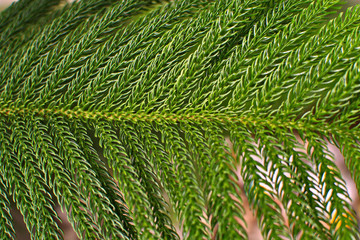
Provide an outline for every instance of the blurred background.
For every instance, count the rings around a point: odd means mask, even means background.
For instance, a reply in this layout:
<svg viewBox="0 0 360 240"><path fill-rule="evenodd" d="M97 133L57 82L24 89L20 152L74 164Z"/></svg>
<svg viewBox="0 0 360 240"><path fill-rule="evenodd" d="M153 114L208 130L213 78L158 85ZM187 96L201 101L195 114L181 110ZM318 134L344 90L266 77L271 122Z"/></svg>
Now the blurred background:
<svg viewBox="0 0 360 240"><path fill-rule="evenodd" d="M350 195L352 199L352 205L359 218L360 215L360 200L354 182L351 178L350 174L344 163L343 157L337 148L333 145L329 145L329 147L334 154L336 163L341 171L344 178L346 182ZM257 222L252 212L249 208L245 196L242 196L244 202L246 213L245 219L247 223L248 227L247 228L250 240L261 240L263 239L257 226ZM22 217L20 213L16 208L15 204L13 202L12 212L14 219L14 225L18 240L25 240L30 239L30 237ZM58 206L56 210L58 211L62 223L60 225L64 233L64 240L74 240L78 239L75 233L72 229L70 224L67 220L66 214L62 212L60 207ZM0 0L0 11L4 10L7 7L15 0ZM348 7L356 4L360 4L360 0L348 0L344 7L342 11Z"/></svg>
<svg viewBox="0 0 360 240"><path fill-rule="evenodd" d="M1 11L11 4L13 1L14 0L0 0L0 11Z"/></svg>

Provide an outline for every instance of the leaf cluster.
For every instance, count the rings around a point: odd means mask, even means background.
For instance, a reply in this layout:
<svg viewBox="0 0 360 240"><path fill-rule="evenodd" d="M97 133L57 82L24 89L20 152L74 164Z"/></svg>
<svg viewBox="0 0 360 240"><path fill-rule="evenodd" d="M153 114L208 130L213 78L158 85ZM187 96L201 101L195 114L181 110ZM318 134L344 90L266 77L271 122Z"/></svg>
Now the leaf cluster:
<svg viewBox="0 0 360 240"><path fill-rule="evenodd" d="M360 6L355 6L333 17L342 4L339 0L179 0L169 1L137 0L84 0L67 3L60 0L20 0L0 14L0 239L16 239L9 203L15 202L33 239L63 239L55 206L58 202L61 206L80 239L248 239L243 202L245 197L255 214L264 239L360 239L358 224L344 180L329 150L329 144L335 144L340 150L359 190L360 186Z"/></svg>

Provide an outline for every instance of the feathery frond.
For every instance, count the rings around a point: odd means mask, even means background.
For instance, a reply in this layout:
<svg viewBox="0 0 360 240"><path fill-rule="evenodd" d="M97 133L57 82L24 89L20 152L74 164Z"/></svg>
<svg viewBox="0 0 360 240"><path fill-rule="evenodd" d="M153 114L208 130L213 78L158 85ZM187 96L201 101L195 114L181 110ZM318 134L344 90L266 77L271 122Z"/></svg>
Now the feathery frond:
<svg viewBox="0 0 360 240"><path fill-rule="evenodd" d="M244 206L244 194L255 215L264 239L359 239L358 217L351 205L351 199L344 180L329 149L330 144L336 145L343 155L356 185L360 190L360 53L360 6L355 6L332 18L341 5L339 0L296 1L292 0L222 0L218 1L84 0L66 4L58 0L21 0L0 14L0 223L0 239L16 239L9 202L14 202L22 215L32 239L64 239L55 205L59 203L80 239L248 239Z"/></svg>

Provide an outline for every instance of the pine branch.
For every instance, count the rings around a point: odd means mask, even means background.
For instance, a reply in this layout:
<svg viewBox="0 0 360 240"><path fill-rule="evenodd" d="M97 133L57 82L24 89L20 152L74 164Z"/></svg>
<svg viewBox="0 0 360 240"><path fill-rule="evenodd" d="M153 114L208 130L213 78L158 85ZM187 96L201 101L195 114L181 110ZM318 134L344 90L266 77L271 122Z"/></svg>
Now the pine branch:
<svg viewBox="0 0 360 240"><path fill-rule="evenodd" d="M70 128L74 135L74 136L79 143L82 151L84 152L85 157L88 161L91 169L94 170L96 178L99 179L101 186L107 193L102 195L108 198L111 214L103 213L102 210L97 213L104 216L98 216L101 222L101 218L108 218L114 220L107 224L106 222L102 223L102 227L104 230L104 235L108 238L125 238L136 237L136 232L132 225L128 224L132 221L131 220L128 215L128 211L124 205L124 200L122 195L116 189L117 187L112 177L108 172L106 167L102 161L100 160L98 155L93 147L93 143L88 135L85 126L83 126L81 122L75 121L70 124ZM123 227L116 228L118 225Z"/></svg>
<svg viewBox="0 0 360 240"><path fill-rule="evenodd" d="M20 96L26 101L30 93L37 92L36 87L44 85L45 89L49 88L51 89L54 85L56 86L58 81L65 77L67 79L71 78L73 74L70 70L70 66L74 65L81 65L82 62L86 61L86 55L92 54L93 50L88 50L89 46L96 42L98 44L107 39L111 33L115 31L129 17L126 15L131 15L137 12L139 10L133 10L142 5L135 1L126 1L115 5L108 10L104 15L91 24L91 28L81 33L81 40L73 47L74 41L78 41L76 35L66 39L61 49L57 48L49 54L47 58L44 61L48 64L39 64L31 76L29 76L27 81L23 81L21 85L11 81L6 85L11 86L18 86L18 88L25 84L24 91L20 92ZM46 76L50 73L46 72L53 69L56 64L55 72L48 77ZM7 91L12 92L16 95L19 90L11 88ZM60 62L57 60L67 52L69 53ZM46 98L46 96L39 96L42 98Z"/></svg>
<svg viewBox="0 0 360 240"><path fill-rule="evenodd" d="M36 221L31 224L35 227L29 232L33 233L32 237L35 239L44 238L45 236L56 239L62 239L61 235L61 231L56 221L60 219L54 209L54 204L49 193L49 187L44 178L44 173L36 160L36 156L35 152L31 150L35 147L32 145L31 138L28 134L26 123L21 118L15 118L9 127L12 133L10 137L14 152L17 156L19 169L24 175L25 184L28 186L33 208L37 216ZM31 145L31 148L27 147Z"/></svg>
<svg viewBox="0 0 360 240"><path fill-rule="evenodd" d="M278 33L266 47L260 55L251 61L251 63L247 63L247 67L244 71L244 74L236 84L234 91L230 100L229 99L229 104L234 111L246 108L246 103L252 100L246 93L251 91L251 96L256 93L255 89L259 86L264 85L263 79L274 71L274 67L280 64L286 53L288 48L295 48L302 43L296 40L301 36L302 40L307 38L313 30L313 25L316 26L318 21L324 21L324 17L328 14L326 10L330 9L338 3L335 1L325 1L323 2L313 2L310 6L294 17L295 19L290 23L287 26L283 31Z"/></svg>
<svg viewBox="0 0 360 240"><path fill-rule="evenodd" d="M82 1L74 3L74 6L67 11L60 17L54 20L51 25L47 26L38 34L34 40L23 46L22 50L17 52L18 53L10 57L0 66L2 70L1 73L0 85L2 90L4 87L5 81L9 76L12 80L13 85L7 84L10 88L18 87L17 83L19 77L23 77L38 63L40 58L53 48L60 43L61 45L61 39L68 34L72 32L83 23L87 18L91 17L91 14L95 13L100 9L106 7L111 4L113 0L105 1L92 1ZM13 66L16 61L17 65Z"/></svg>
<svg viewBox="0 0 360 240"><path fill-rule="evenodd" d="M0 178L0 210L1 214L0 223L0 234L1 238L6 239L15 239L15 233L13 225L13 220L10 212L10 208L9 195L6 189L5 182L2 176Z"/></svg>
<svg viewBox="0 0 360 240"><path fill-rule="evenodd" d="M120 140L125 149L128 156L132 156L131 160L137 174L140 182L144 187L148 197L153 213L154 219L154 223L157 227L157 230L162 238L167 239L176 239L172 224L168 218L169 214L166 209L166 204L162 195L162 187L158 182L160 178L159 173L154 166L156 163L154 158L149 158L150 154L143 143L149 143L149 139L141 139L136 130L137 126L132 126L125 123L120 123L118 127Z"/></svg>
<svg viewBox="0 0 360 240"><path fill-rule="evenodd" d="M245 193L249 200L251 206L257 210L259 226L262 231L263 236L268 239L281 239L281 236L289 237L289 235L283 218L281 214L281 207L275 202L276 198L273 197L273 188L267 180L266 177L266 166L261 166L252 156L260 156L254 144L252 143L253 139L249 132L245 129L237 126L231 129L230 135L234 144L234 149L238 159L237 160L241 165L241 175L243 179ZM260 206L262 207L255 207Z"/></svg>
<svg viewBox="0 0 360 240"><path fill-rule="evenodd" d="M154 17L149 16L135 23L135 28L141 27L141 31L138 35L134 34L128 41L126 45L121 47L119 51L103 69L91 82L91 85L88 85L87 88L78 101L78 105L84 105L85 109L90 107L94 109L94 102L98 97L102 98L106 96L112 96L112 94L120 91L122 92L125 87L125 94L126 92L126 88L131 82L128 80L137 80L137 74L145 69L142 69L147 65L145 61L155 57L157 53L161 50L161 46L170 42L173 38L173 31L170 29L188 16L189 9L195 8L194 12L204 5L203 1L191 1L185 0L173 5L171 3L163 9ZM155 37L160 33L157 32L164 32L166 37L156 41ZM114 86L116 78L120 78L120 84ZM108 89L113 89L113 93L109 92ZM147 54L140 54L143 52Z"/></svg>
<svg viewBox="0 0 360 240"><path fill-rule="evenodd" d="M17 33L15 38L11 41L7 41L6 48L4 48L0 51L0 55L3 60L2 63L6 62L9 65L14 64L8 61L11 56L15 55L19 52L23 50L24 45L32 41L33 38L37 36L42 30L45 25L50 25L53 20L61 16L65 12L72 6L70 3L63 3L63 1L60 1L60 4L51 7L48 11L44 12L38 17L36 22L32 22L19 32Z"/></svg>
<svg viewBox="0 0 360 240"><path fill-rule="evenodd" d="M33 230L35 230L36 224L38 221L37 214L34 208L37 208L32 204L35 196L31 196L30 187L26 182L24 174L21 170L19 165L19 161L17 157L13 152L11 148L11 144L10 135L8 132L8 128L2 119L0 123L1 133L2 131L1 140L1 145L2 159L0 167L1 174L5 180L5 184L7 188L13 197L14 202L16 203L19 210L24 217L24 221L29 232L33 233Z"/></svg>
<svg viewBox="0 0 360 240"><path fill-rule="evenodd" d="M204 213L206 213L206 200L204 197L203 187L197 176L195 159L192 158L191 154L187 148L184 141L180 135L180 130L177 129L171 126L164 126L162 133L166 137L163 139L165 148L169 153L170 158L172 159L178 168L175 172L179 186L180 184L181 197L177 203L178 213L181 222L183 222L183 237L190 236L194 236L197 238L204 238L208 239L210 238L209 234L210 230L208 226L207 219L201 220ZM186 130L186 125L181 127L182 132Z"/></svg>
<svg viewBox="0 0 360 240"><path fill-rule="evenodd" d="M276 136L279 156L275 156L282 160L279 165L284 164L287 171L284 175L284 185L278 184L280 191L280 196L288 218L290 231L295 236L305 238L312 238L319 239L321 235L323 226L316 217L316 198L311 190L316 188L316 181L314 177L316 175L316 171L310 163L310 159L306 153L305 148L293 134L293 133L276 129L273 131L272 136ZM290 177L288 181L287 176L290 172Z"/></svg>
<svg viewBox="0 0 360 240"><path fill-rule="evenodd" d="M341 237L359 235L354 230L357 226L356 220L354 219L350 204L350 197L349 197L346 189L345 182L341 176L339 171L333 161L331 161L332 157L326 146L327 143L322 139L315 135L312 136L308 134L306 140L310 143L307 147L308 153L312 159L318 169L318 175L321 194L323 204L316 206L323 211L324 217L324 224L328 225L332 236L336 238ZM340 228L338 226L343 224L350 227L344 227Z"/></svg>
<svg viewBox="0 0 360 240"><path fill-rule="evenodd" d="M256 1L247 1L243 4L238 4L234 1L229 10L234 11L233 15L224 13L215 21L197 49L185 61L174 67L175 71L169 76L164 77L166 81L158 91L151 101L155 102L160 100L160 106L156 109L165 109L170 108L170 111L177 111L180 107L175 107L178 101L183 102L182 98L188 98L191 92L188 89L194 88L192 85L186 86L190 84L194 84L194 79L198 78L200 79L204 77L206 72L211 65L211 62L218 58L221 53L225 48L227 43L237 32L241 32L247 29L247 25L251 23L251 18L255 15L262 11L262 2ZM169 78L174 80L168 81ZM226 32L226 28L230 28Z"/></svg>
<svg viewBox="0 0 360 240"><path fill-rule="evenodd" d="M317 90L310 93L311 96L304 96L296 83L301 82L302 88L309 92L308 87L314 89L323 89L327 86L332 87L331 80L336 81L343 73L348 68L343 65L351 63L351 59L347 60L348 56L352 54L353 50L356 46L356 42L351 41L358 36L352 36L357 33L356 27L359 22L359 7L347 10L353 14L349 14L344 20L341 14L335 19L331 21L320 30L318 34L311 38L288 57L268 79L266 79L264 85L254 101L254 112L260 112L255 109L264 109L269 108L269 104L265 107L262 103L273 103L276 107L279 101L285 97L283 93L286 88L286 98L291 99L289 103L287 101L281 108L294 109L304 103L311 103L310 98L316 99L322 91ZM335 61L342 62L340 66L333 66L328 64L329 59L334 58L345 58L345 61ZM297 115L304 110L299 108L294 114ZM339 39L337 46L333 43L335 39ZM347 36L344 40L340 40L343 35ZM315 76L316 72L321 72L321 75ZM325 74L327 79L320 80ZM311 84L306 83L310 80L304 80L311 78ZM289 106L296 102L296 106ZM309 68L312 73L307 73ZM291 68L288 66L297 66ZM322 82L326 83L326 85L320 83Z"/></svg>
<svg viewBox="0 0 360 240"><path fill-rule="evenodd" d="M155 222L147 195L143 185L140 183L138 175L132 163L123 146L119 140L116 133L109 124L103 121L99 121L95 127L95 136L100 138L99 139L100 146L104 148L104 155L114 172L115 177L119 184L120 191L124 193L125 202L129 209L129 213L135 224L135 227L139 235L138 236L139 239L148 239L153 236L160 237L160 234L156 231L154 222Z"/></svg>
<svg viewBox="0 0 360 240"><path fill-rule="evenodd" d="M308 1L282 0L277 1L231 0L212 1L198 0L155 1L149 0L96 1L90 0L77 1L62 8L58 1L37 0L30 2L22 0L0 14L0 56L0 157L0 213L0 236L15 239L9 201L11 197L22 215L32 238L63 238L52 195L62 207L80 239L248 239L241 194L243 190L265 239L359 239L357 217L350 204L350 198L343 179L328 148L329 142L338 146L359 190L360 103L359 92L359 39L360 7L356 6L330 20L331 14L341 6L337 0Z"/></svg>
<svg viewBox="0 0 360 240"><path fill-rule="evenodd" d="M50 132L58 147L60 156L64 161L64 165L69 171L72 178L77 183L78 189L86 202L87 208L91 213L93 220L101 231L100 237L109 238L113 236L122 238L123 235L119 218L113 212L113 207L108 199L104 197L106 194L99 181L94 171L86 158L84 153L81 149L76 138L70 130L68 125L64 119L60 115L60 117L50 119L48 124L51 125ZM61 141L62 145L58 145ZM67 149L71 149L71 151L67 151Z"/></svg>
<svg viewBox="0 0 360 240"><path fill-rule="evenodd" d="M210 212L212 217L213 236L215 236L219 239L228 239L241 237L242 238L247 238L247 234L244 228L238 223L246 224L244 217L244 211L239 193L241 191L235 181L237 177L235 173L236 169L235 163L230 154L230 150L224 146L225 140L223 136L223 130L215 124L206 124L204 128L205 132L203 148L199 148L199 153L208 153L198 160L205 162L203 164L202 176L208 184L208 191L211 195L208 200ZM200 142L196 138L194 142Z"/></svg>
<svg viewBox="0 0 360 240"><path fill-rule="evenodd" d="M41 118L32 118L30 129L31 134L34 136L33 140L33 144L35 144L38 156L43 170L46 174L48 183L59 203L66 211L69 220L79 237L90 238L94 237L99 238L98 234L99 230L93 222L85 204L85 200L79 192L76 184L71 177L69 170L64 167L64 162L60 157L58 149L53 144L51 136L49 134L49 128L43 123Z"/></svg>
<svg viewBox="0 0 360 240"><path fill-rule="evenodd" d="M240 69L263 51L277 33L284 30L286 26L291 20L295 16L303 9L302 5L307 3L303 1L300 5L299 1L280 1L277 6L268 12L264 18L260 19L259 23L255 24L252 28L236 46L229 52L231 52L230 56L219 62L213 68L204 81L204 84L198 86L193 95L189 101L189 106L206 105L216 107L220 105L221 107L221 101L219 105L214 105L220 97L233 89L234 85L234 80L240 78L243 73Z"/></svg>
<svg viewBox="0 0 360 240"><path fill-rule="evenodd" d="M61 0L36 0L26 4L26 7L20 10L15 19L14 17L10 18L12 22L8 24L1 30L0 41L0 49L2 50L7 44L10 40L11 42L18 38L21 32L25 30L30 24L35 23L45 14L54 7L59 4Z"/></svg>

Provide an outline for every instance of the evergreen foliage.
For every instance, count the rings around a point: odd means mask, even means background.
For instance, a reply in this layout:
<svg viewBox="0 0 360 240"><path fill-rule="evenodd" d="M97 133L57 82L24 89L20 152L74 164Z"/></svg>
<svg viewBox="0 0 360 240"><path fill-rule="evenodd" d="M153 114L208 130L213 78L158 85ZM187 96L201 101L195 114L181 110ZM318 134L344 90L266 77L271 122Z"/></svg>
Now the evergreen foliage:
<svg viewBox="0 0 360 240"><path fill-rule="evenodd" d="M360 182L360 6L355 6L335 17L331 17L341 6L340 0L172 0L80 0L70 4L60 0L20 0L0 14L0 239L16 239L9 203L14 202L22 215L32 239L63 239L55 206L58 201L80 239L248 239L241 192L245 194L256 216L264 239L360 239L359 226L344 181L328 148L330 142L341 150L358 190Z"/></svg>

